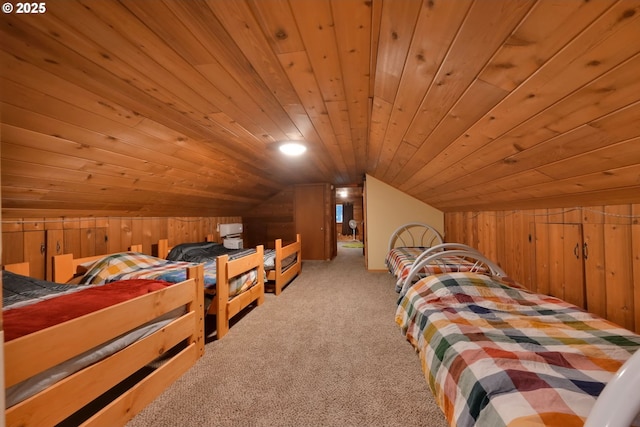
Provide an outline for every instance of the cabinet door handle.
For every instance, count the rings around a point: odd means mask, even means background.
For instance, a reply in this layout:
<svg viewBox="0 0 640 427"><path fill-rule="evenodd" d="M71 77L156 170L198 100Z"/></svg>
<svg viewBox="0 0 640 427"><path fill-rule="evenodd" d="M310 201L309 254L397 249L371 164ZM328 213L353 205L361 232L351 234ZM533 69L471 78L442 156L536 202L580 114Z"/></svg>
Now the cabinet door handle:
<svg viewBox="0 0 640 427"><path fill-rule="evenodd" d="M576 257L576 259L579 259L579 244L577 243L574 249L574 254Z"/></svg>
<svg viewBox="0 0 640 427"><path fill-rule="evenodd" d="M588 258L588 244L585 242L583 245L583 256L586 261Z"/></svg>

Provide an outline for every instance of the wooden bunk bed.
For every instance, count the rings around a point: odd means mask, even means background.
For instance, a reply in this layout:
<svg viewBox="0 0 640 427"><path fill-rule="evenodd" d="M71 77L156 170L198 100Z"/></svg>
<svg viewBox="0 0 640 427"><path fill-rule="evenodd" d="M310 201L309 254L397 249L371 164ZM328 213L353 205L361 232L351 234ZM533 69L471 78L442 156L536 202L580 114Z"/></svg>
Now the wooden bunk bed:
<svg viewBox="0 0 640 427"><path fill-rule="evenodd" d="M632 423L640 408L640 395L631 397L629 391L640 386L640 336L610 322L554 297L532 293L504 277L468 272L448 272L424 277L414 283L407 279L408 287L398 302L396 321L404 335L419 354L425 378L448 422L455 426L496 425L508 426L531 425L566 427L583 425L592 416L596 421L588 422L589 426L639 426L640 417ZM629 370L630 363L634 365L635 372L626 372L626 378L617 381L623 386L612 384L614 391L604 392L612 379ZM621 400L627 403L615 406L624 416L613 415L607 406ZM604 421L614 417L624 421L613 424ZM601 395L606 402L596 405ZM499 268L491 265L488 271Z"/></svg>
<svg viewBox="0 0 640 427"><path fill-rule="evenodd" d="M273 289L274 295L279 295L284 287L288 285L291 281L301 273L302 266L301 247L301 237L298 233L294 242L284 245L282 239L275 240L275 249L264 249L264 267L269 288ZM168 239L160 239L157 245L159 257L168 257L174 247L168 245ZM213 249L208 256L205 250L199 252L197 259L200 263L203 259L214 260L220 255L220 249ZM206 237L206 241L201 243L189 243L183 245L190 245L195 246L200 244L204 247L207 243L214 244L215 240L214 236L210 234ZM231 259L236 254L242 254L244 250L227 250ZM181 261L194 261L197 260L179 256L171 259Z"/></svg>
<svg viewBox="0 0 640 427"><path fill-rule="evenodd" d="M153 282L135 297L33 332L16 331L24 326L19 320L23 314L39 313L46 308L43 303L60 308L77 296L87 297L86 292L107 291L107 286L91 286L70 294L61 295L30 305L3 309L5 333L4 353L5 365L5 393L8 405L15 389L22 393L28 388L27 397L18 397L5 411L6 426L52 426L60 423L78 425L123 425L193 365L204 354L204 299L202 266L188 267L187 280L174 284L156 281L136 281L141 285ZM38 287L52 286L75 288L26 277L27 269L23 266L5 265L6 271L21 272L19 278L39 281ZM122 347L108 354L106 347L118 342ZM139 332L142 326L147 335L133 339L131 335ZM113 285L125 289L132 285L124 281ZM15 278L4 273L3 286ZM88 358L95 358L88 366L79 363ZM119 341L124 335L133 342L125 344ZM62 379L44 384L39 382L57 377ZM39 386L31 390L33 381ZM52 324L51 316L45 320ZM108 355L101 359L105 351ZM69 371L69 366L77 366ZM48 316L35 316L43 319Z"/></svg>
<svg viewBox="0 0 640 427"><path fill-rule="evenodd" d="M264 301L264 250L261 245L256 248L247 251L243 256L233 260L226 257L203 263L204 287L203 293L213 298L204 313L216 316L216 336L219 340L228 332L230 319L241 310L253 303L260 306ZM133 252L127 252L76 259L70 254L55 256L53 263L54 280L59 283L80 282L88 276L111 280L110 275L113 270L105 261L106 257L117 257L113 264L126 264L126 269L118 273L117 278L156 278L173 282L181 278L176 271L196 263L169 260ZM121 262L121 257L126 262Z"/></svg>
<svg viewBox="0 0 640 427"><path fill-rule="evenodd" d="M218 340L227 333L229 329L229 320L243 309L255 301L258 306L264 302L264 259L263 247L260 245L253 254L230 260L228 255L219 256L215 261L217 265L218 284L223 284L228 283L231 278L237 277L248 271L257 270L256 279L257 283L238 295L230 297L228 292L229 286L222 286L216 285L216 288L212 295L213 300L208 309L207 314L216 315L216 323ZM212 294L210 290L205 289L205 292Z"/></svg>

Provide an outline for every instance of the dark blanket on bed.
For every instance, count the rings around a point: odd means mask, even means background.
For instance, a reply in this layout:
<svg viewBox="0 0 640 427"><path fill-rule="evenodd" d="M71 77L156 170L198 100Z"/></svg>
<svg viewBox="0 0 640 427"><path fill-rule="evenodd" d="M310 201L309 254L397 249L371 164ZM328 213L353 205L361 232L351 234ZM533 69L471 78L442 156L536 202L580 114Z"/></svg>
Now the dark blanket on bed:
<svg viewBox="0 0 640 427"><path fill-rule="evenodd" d="M156 280L140 279L133 279L114 282L99 286L92 286L70 294L65 294L29 305L16 308L3 312L3 323L6 342L37 331L84 315L121 302L170 286L171 283Z"/></svg>
<svg viewBox="0 0 640 427"><path fill-rule="evenodd" d="M228 249L221 244L214 242L197 242L195 243L186 243L180 244L172 248L167 257L168 260L175 261L182 261L200 263L212 260L221 255L235 253L243 250Z"/></svg>
<svg viewBox="0 0 640 427"><path fill-rule="evenodd" d="M6 309L15 304L24 304L37 301L41 299L45 299L57 294L75 292L83 288L63 284L59 284L18 274L3 270L2 273L3 297L3 309Z"/></svg>

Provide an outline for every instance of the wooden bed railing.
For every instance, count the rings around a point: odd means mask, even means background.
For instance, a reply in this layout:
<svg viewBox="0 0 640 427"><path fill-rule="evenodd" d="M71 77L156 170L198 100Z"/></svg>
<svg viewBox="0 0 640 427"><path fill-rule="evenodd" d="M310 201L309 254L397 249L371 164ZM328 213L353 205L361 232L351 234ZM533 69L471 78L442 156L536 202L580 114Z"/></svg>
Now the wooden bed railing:
<svg viewBox="0 0 640 427"><path fill-rule="evenodd" d="M163 364L108 403L80 425L95 426L103 425L116 426L123 425L194 364L196 360L204 354L204 308L203 267L199 265L188 269L188 280L177 284L14 340L4 343L5 367L5 387L9 387L62 362L89 350L180 306L187 306L186 313L171 322L160 330L51 386L28 399L14 405L5 411L6 426L50 426L55 425L103 394L180 343L186 341L186 346L176 354L168 357Z"/></svg>

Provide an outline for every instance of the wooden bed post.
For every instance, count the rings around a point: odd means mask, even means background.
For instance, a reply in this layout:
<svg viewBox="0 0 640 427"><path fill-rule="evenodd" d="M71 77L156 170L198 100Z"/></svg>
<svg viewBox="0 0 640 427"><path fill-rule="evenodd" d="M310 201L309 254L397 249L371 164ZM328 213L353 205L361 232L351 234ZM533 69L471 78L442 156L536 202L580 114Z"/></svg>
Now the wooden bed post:
<svg viewBox="0 0 640 427"><path fill-rule="evenodd" d="M194 279L196 284L196 293L193 304L197 307L189 307L190 310L193 310L197 313L195 329L197 335L189 341L191 342L195 342L199 356L197 357L202 357L204 354L205 333L204 328L204 318L205 314L204 299L204 264L197 264L199 265L187 268L187 279Z"/></svg>
<svg viewBox="0 0 640 427"><path fill-rule="evenodd" d="M276 239L275 244L275 249L276 253L275 260L275 274L276 280L274 288L274 293L277 297L281 292L283 284L281 282L280 278L282 271L282 239Z"/></svg>
<svg viewBox="0 0 640 427"><path fill-rule="evenodd" d="M20 262L22 263L18 263L8 264L4 265L4 269L7 271L17 274L28 276L30 275L30 263L28 262Z"/></svg>
<svg viewBox="0 0 640 427"><path fill-rule="evenodd" d="M216 293L211 305L216 311L216 329L217 339L220 339L228 332L229 328L227 310L227 304L229 297L229 290L227 285L229 280L227 266L229 255L221 255L216 259L217 267L217 272Z"/></svg>
<svg viewBox="0 0 640 427"><path fill-rule="evenodd" d="M159 238L157 247L158 253L158 257L164 259L166 259L167 256L169 251L168 250L168 239L160 239Z"/></svg>
<svg viewBox="0 0 640 427"><path fill-rule="evenodd" d="M70 253L68 254L57 255L53 257L53 281L57 283L65 283L72 279L75 273L73 269L73 254Z"/></svg>
<svg viewBox="0 0 640 427"><path fill-rule="evenodd" d="M133 252L138 252L142 253L143 251L143 245L141 244L137 244L135 245L131 245L128 249L128 251Z"/></svg>
<svg viewBox="0 0 640 427"><path fill-rule="evenodd" d="M259 262L258 267L258 272L257 279L258 283L254 286L262 287L262 291L259 296L257 300L257 305L261 305L265 300L264 291L265 269L264 271L264 245L259 245L256 249Z"/></svg>

